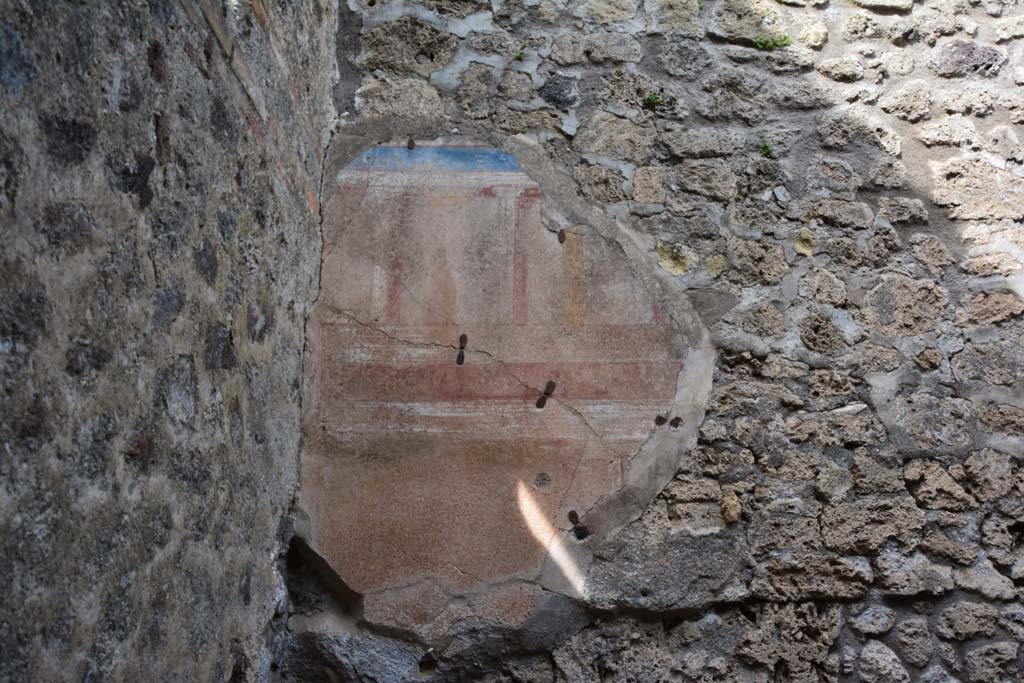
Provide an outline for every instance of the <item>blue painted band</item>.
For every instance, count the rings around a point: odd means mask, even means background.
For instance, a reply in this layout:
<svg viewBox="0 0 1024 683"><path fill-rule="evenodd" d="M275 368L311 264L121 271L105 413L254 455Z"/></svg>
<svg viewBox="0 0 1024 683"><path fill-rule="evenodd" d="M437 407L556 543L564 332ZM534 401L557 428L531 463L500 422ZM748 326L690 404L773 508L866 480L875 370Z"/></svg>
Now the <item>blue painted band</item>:
<svg viewBox="0 0 1024 683"><path fill-rule="evenodd" d="M479 171L488 172L519 172L520 168L513 157L506 153L491 147L416 147L410 150L406 147L388 146L378 146L360 154L346 166L346 171L428 171L432 169L459 172Z"/></svg>

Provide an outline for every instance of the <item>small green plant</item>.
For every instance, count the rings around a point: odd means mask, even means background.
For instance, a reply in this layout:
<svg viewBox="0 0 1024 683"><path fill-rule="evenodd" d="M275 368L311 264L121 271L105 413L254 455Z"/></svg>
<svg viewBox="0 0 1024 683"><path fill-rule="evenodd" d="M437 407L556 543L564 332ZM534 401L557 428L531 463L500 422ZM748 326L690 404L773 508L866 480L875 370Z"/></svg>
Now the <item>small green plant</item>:
<svg viewBox="0 0 1024 683"><path fill-rule="evenodd" d="M756 48L765 51L770 51L792 45L792 40L787 34L779 34L777 35L762 35L755 37L753 41Z"/></svg>
<svg viewBox="0 0 1024 683"><path fill-rule="evenodd" d="M773 147L768 141L764 141L759 145L758 149L761 155L766 158L771 159L775 159L775 153Z"/></svg>
<svg viewBox="0 0 1024 683"><path fill-rule="evenodd" d="M521 50L520 51L519 50L513 58L517 61L524 61L525 57L525 52Z"/></svg>
<svg viewBox="0 0 1024 683"><path fill-rule="evenodd" d="M663 104L664 104L664 100L661 94L655 91L649 91L645 96L643 100L644 107L650 109L654 109Z"/></svg>

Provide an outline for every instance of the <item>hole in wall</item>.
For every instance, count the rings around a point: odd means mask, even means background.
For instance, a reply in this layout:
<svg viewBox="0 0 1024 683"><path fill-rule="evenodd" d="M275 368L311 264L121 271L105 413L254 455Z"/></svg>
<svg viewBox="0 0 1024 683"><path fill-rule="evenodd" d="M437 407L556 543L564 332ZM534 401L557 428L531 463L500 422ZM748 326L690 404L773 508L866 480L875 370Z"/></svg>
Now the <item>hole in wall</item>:
<svg viewBox="0 0 1024 683"><path fill-rule="evenodd" d="M354 632L357 624L363 615L363 597L349 587L336 571L301 538L294 536L290 541L286 559L287 583L291 612L306 618L312 623L331 623L344 632Z"/></svg>
<svg viewBox="0 0 1024 683"><path fill-rule="evenodd" d="M438 661L436 656L435 656L433 648L429 648L419 660L418 665L419 674L425 677L430 675L436 671L438 667Z"/></svg>

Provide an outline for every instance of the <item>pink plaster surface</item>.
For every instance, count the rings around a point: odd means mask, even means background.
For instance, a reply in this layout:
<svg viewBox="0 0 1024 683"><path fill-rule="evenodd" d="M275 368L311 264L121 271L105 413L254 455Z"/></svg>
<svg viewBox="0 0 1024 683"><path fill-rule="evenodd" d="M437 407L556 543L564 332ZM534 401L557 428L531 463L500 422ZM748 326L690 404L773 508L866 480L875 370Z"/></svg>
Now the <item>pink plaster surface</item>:
<svg viewBox="0 0 1024 683"><path fill-rule="evenodd" d="M570 543L568 511L584 512L622 487L632 460L674 398L685 349L677 328L665 321L616 248L585 228L568 228L564 241L541 223L541 190L519 171L469 171L419 167L400 171L343 171L325 213L321 293L308 322L300 503L310 520L310 543L353 590L363 594L367 619L436 636L455 620L474 615L515 626L526 618L540 595L536 584L546 562L547 544L530 531L521 512L516 487L522 482L566 543ZM558 385L544 410L534 406L548 380ZM460 334L469 337L463 365L456 364Z"/></svg>

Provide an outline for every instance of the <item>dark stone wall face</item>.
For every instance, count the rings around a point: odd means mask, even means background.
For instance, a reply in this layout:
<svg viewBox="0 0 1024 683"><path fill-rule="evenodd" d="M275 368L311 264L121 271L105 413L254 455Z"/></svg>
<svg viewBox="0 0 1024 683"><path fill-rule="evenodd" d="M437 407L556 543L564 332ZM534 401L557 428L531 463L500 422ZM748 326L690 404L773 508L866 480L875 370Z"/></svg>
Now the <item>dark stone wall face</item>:
<svg viewBox="0 0 1024 683"><path fill-rule="evenodd" d="M275 569L279 523L295 486L303 323L315 290L319 259L318 197L323 153L329 135L336 7L330 0L291 3L152 0L148 3L0 3L0 388L0 681L249 680L268 673L270 658L263 655L266 627L280 607L283 591Z"/></svg>

